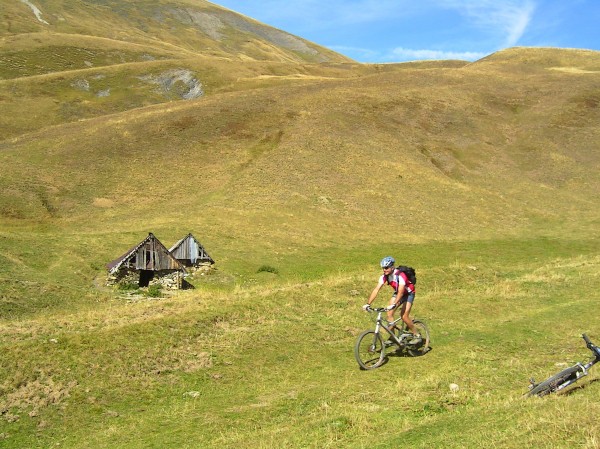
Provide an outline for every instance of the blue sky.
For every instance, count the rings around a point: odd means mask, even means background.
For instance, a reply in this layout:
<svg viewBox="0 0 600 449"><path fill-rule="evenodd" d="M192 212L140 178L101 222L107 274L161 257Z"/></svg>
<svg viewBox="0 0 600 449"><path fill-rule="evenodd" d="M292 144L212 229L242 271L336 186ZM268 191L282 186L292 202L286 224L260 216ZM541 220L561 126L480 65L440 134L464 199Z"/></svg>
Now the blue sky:
<svg viewBox="0 0 600 449"><path fill-rule="evenodd" d="M215 3L343 54L361 62L397 62L428 59L452 59L475 60L501 49L516 46L534 46L591 49L600 51L600 0L214 0Z"/></svg>

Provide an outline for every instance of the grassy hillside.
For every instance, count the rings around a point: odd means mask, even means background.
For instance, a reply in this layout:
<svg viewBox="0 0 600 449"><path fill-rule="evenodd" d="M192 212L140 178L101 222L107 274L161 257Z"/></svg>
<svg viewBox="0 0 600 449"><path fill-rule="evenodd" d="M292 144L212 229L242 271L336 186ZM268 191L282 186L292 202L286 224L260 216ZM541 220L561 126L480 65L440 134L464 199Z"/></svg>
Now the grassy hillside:
<svg viewBox="0 0 600 449"><path fill-rule="evenodd" d="M599 285L598 241L515 240L421 245L407 247L420 270L420 291L415 313L429 322L433 335L433 351L420 358L391 357L386 365L373 372L360 372L351 354L356 333L372 324L359 307L375 281L376 269L348 269L301 284L279 282L269 287L246 286L227 293L204 290L182 293L177 298L137 302L112 301L89 310L74 310L51 319L43 317L3 323L2 372L3 413L0 428L5 448L53 447L86 448L123 447L232 447L259 448L268 447L398 447L410 439L412 447L480 447L490 444L504 448L531 447L556 448L597 447L600 430L596 418L600 396L597 372L568 394L541 399L522 399L530 376L540 379L588 355L578 334L585 331L598 340L597 322L590 319ZM380 251L365 251L363 257L375 259ZM557 294L557 285L570 285Z"/></svg>
<svg viewBox="0 0 600 449"><path fill-rule="evenodd" d="M283 31L275 29L252 19L203 0L181 0L173 1L139 0L128 2L112 0L98 0L83 2L68 0L42 0L35 2L11 2L5 5L0 30L0 36L29 35L33 33L59 33L106 38L111 41L133 43L160 49L244 60L263 60L297 62L349 62L350 60L336 53Z"/></svg>
<svg viewBox="0 0 600 449"><path fill-rule="evenodd" d="M541 400L521 400L530 375L542 379L564 365L587 357L580 332L600 341L600 330L593 314L599 277L599 226L600 54L591 51L517 48L502 51L476 62L446 61L361 66L329 51L206 2L80 2L49 0L36 2L40 17L24 2L11 2L3 11L0 47L0 284L0 447L176 447L398 447L409 440L414 447L599 447L597 372L569 394ZM351 353L356 334L372 324L360 308L378 277L377 261L388 253L418 269L419 279L416 313L432 327L433 352L416 359L393 357L376 372L360 372ZM213 274L189 278L195 289L160 298L128 297L105 286L105 265L148 235L151 231L167 246L192 231L218 263Z"/></svg>
<svg viewBox="0 0 600 449"><path fill-rule="evenodd" d="M153 104L200 97L214 92L248 88L248 81L260 76L331 77L355 76L349 69L356 66L350 59L302 39L204 1L159 2L155 1L115 2L106 1L81 2L49 0L35 4L16 1L4 5L0 31L0 98L4 113L0 119L0 138L4 139L44 127L133 109ZM34 111L25 116L20 111Z"/></svg>

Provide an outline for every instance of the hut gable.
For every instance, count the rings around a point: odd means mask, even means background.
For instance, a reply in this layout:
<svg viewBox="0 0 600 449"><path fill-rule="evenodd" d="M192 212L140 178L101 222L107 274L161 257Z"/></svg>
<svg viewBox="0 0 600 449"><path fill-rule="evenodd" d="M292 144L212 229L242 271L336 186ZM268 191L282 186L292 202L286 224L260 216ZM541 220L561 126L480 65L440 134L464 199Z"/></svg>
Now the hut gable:
<svg viewBox="0 0 600 449"><path fill-rule="evenodd" d="M206 251L200 242L190 233L181 239L170 248L169 251L178 261L187 266L192 266L204 263L214 264L214 261Z"/></svg>
<svg viewBox="0 0 600 449"><path fill-rule="evenodd" d="M186 274L185 268L153 234L149 233L147 237L120 257L106 265L109 273L108 284L111 285L120 282L126 281L132 283L136 283L141 287L147 286L151 283L159 283L171 288L178 288L181 283L181 276Z"/></svg>
<svg viewBox="0 0 600 449"><path fill-rule="evenodd" d="M112 275L122 269L156 271L169 270L185 270L183 266L153 234L149 233L148 237L117 259L107 265L108 270Z"/></svg>

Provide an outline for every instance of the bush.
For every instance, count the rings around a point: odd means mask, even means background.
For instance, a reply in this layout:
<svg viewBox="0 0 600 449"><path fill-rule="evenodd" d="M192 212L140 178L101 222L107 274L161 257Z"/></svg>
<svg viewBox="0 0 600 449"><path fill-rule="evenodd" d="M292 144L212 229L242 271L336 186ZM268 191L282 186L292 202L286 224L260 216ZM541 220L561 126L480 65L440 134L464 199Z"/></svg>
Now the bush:
<svg viewBox="0 0 600 449"><path fill-rule="evenodd" d="M278 270L275 268L271 266L267 265L262 265L257 271L257 273L266 272L276 274L278 274Z"/></svg>
<svg viewBox="0 0 600 449"><path fill-rule="evenodd" d="M117 289L123 291L125 291L138 290L139 288L138 284L130 282L119 282L117 285Z"/></svg>
<svg viewBox="0 0 600 449"><path fill-rule="evenodd" d="M162 286L158 284L154 284L149 286L145 294L149 297L161 297L162 295Z"/></svg>

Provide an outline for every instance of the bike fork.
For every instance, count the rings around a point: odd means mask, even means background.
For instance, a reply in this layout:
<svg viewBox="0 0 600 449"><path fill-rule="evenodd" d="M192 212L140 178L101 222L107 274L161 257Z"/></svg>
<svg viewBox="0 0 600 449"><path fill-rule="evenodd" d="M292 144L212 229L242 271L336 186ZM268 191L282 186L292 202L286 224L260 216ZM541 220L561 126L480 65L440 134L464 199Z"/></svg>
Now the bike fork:
<svg viewBox="0 0 600 449"><path fill-rule="evenodd" d="M381 323L378 321L376 324L375 330L374 332L373 339L372 343L370 347L370 351L368 352L374 352L377 345L377 343L380 333Z"/></svg>
<svg viewBox="0 0 600 449"><path fill-rule="evenodd" d="M581 369L581 371L578 371L577 374L577 379L588 375L588 371L584 365L580 362L577 363L577 364Z"/></svg>

